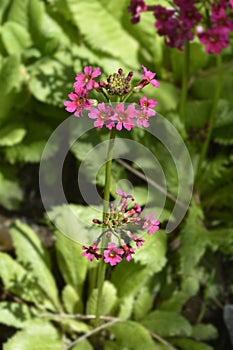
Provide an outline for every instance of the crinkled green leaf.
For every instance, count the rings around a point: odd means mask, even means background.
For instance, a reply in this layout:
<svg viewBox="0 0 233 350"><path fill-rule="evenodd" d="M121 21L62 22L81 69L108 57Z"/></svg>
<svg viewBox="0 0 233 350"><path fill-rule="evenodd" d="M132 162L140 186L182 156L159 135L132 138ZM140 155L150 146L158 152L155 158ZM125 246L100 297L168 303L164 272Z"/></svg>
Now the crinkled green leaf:
<svg viewBox="0 0 233 350"><path fill-rule="evenodd" d="M17 125L12 124L5 127L0 130L0 146L12 146L22 141L26 133L26 130L18 125Z"/></svg>
<svg viewBox="0 0 233 350"><path fill-rule="evenodd" d="M29 34L25 28L19 24L15 22L10 22L10 21L5 23L2 29L2 40L5 47L7 51L10 55L19 53L23 50L31 46L31 39Z"/></svg>
<svg viewBox="0 0 233 350"><path fill-rule="evenodd" d="M70 53L67 49L66 56L66 63L62 62L59 57L45 58L32 68L31 73L29 84L30 91L36 99L47 104L64 108L64 102L67 98L67 94L72 90L72 83L71 83L74 79L75 73L74 71L72 58Z"/></svg>
<svg viewBox="0 0 233 350"><path fill-rule="evenodd" d="M28 29L28 5L31 0L23 0L25 1L18 0L15 0L11 1L11 4L7 18L9 22L10 21L17 23L26 29Z"/></svg>
<svg viewBox="0 0 233 350"><path fill-rule="evenodd" d="M62 293L62 298L66 311L70 314L74 314L80 311L80 298L73 286L69 285L67 285L63 288Z"/></svg>
<svg viewBox="0 0 233 350"><path fill-rule="evenodd" d="M21 80L20 71L20 61L18 56L16 55L11 55L6 58L2 60L0 70L0 87L1 93L0 95L1 109L7 94L8 94L15 88L19 86ZM10 105L11 105L15 104L13 100ZM9 97L12 99L12 96Z"/></svg>
<svg viewBox="0 0 233 350"><path fill-rule="evenodd" d="M7 172L5 173L1 173L0 171L0 204L9 210L13 210L18 208L19 205L23 198L23 193L21 188L18 182L18 179Z"/></svg>
<svg viewBox="0 0 233 350"><path fill-rule="evenodd" d="M24 224L17 220L11 228L10 232L16 252L18 260L24 265L27 270L32 272L36 279L38 284L43 292L47 298L49 303L52 310L56 310L59 306L58 296L58 292L54 278L50 270L47 252L44 249L40 240L36 234L28 225Z"/></svg>
<svg viewBox="0 0 233 350"><path fill-rule="evenodd" d="M133 295L130 295L123 298L119 298L118 301L119 308L118 317L123 320L128 319L129 319L133 311L134 302L135 300Z"/></svg>
<svg viewBox="0 0 233 350"><path fill-rule="evenodd" d="M146 240L142 247L135 253L134 260L139 263L147 266L149 271L148 273L156 273L160 271L165 265L167 260L166 255L167 243L166 245L167 240L167 236L164 231L159 230L158 232L154 233L153 233L149 236L145 236Z"/></svg>
<svg viewBox="0 0 233 350"><path fill-rule="evenodd" d="M201 209L198 205L193 202L190 207L188 216L185 224L182 230L181 235L181 246L180 250L181 268L182 273L186 275L191 272L192 268L197 264L203 255L207 246L208 242L208 235L202 224L203 214Z"/></svg>
<svg viewBox="0 0 233 350"><path fill-rule="evenodd" d="M17 162L23 162L32 163L39 162L41 159L42 153L52 131L51 127L47 124L42 122L37 121L33 121L27 125L27 133L25 137L22 142L17 144L13 147L6 147L5 152L6 156L8 160L11 164L15 164ZM54 153L58 146L52 143L50 152L47 148L47 156Z"/></svg>
<svg viewBox="0 0 233 350"><path fill-rule="evenodd" d="M233 229L231 228L223 228L219 229L209 230L207 233L209 240L210 248L214 251L220 250L223 254L228 255L231 257L233 254Z"/></svg>
<svg viewBox="0 0 233 350"><path fill-rule="evenodd" d="M32 320L35 315L35 309L25 304L13 302L6 302L2 301L1 303L0 301L0 323L9 326L17 328L23 328L26 322L30 320Z"/></svg>
<svg viewBox="0 0 233 350"><path fill-rule="evenodd" d="M117 298L117 291L115 287L111 282L107 281L105 281L103 287L103 291L100 304L100 313L101 315L105 315L109 314L111 310L114 306L116 302ZM96 313L97 293L98 293L97 289L94 289L88 300L87 305L87 314L94 314Z"/></svg>
<svg viewBox="0 0 233 350"><path fill-rule="evenodd" d="M213 350L213 347L204 343L196 341L191 339L185 338L179 338L181 339L176 339L172 340L172 343L176 346L178 346L180 350Z"/></svg>
<svg viewBox="0 0 233 350"><path fill-rule="evenodd" d="M148 278L148 269L140 264L135 262L135 259L129 262L123 261L118 265L117 265L113 271L111 280L117 288L118 296L121 297L127 297L131 295L135 295L140 289Z"/></svg>
<svg viewBox="0 0 233 350"><path fill-rule="evenodd" d="M137 296L133 306L133 312L135 320L140 320L146 316L152 308L154 300L154 296L152 292L149 288L148 286L143 286L140 290Z"/></svg>
<svg viewBox="0 0 233 350"><path fill-rule="evenodd" d="M22 299L31 302L39 302L43 303L40 291L35 281L25 268L23 267L15 260L5 253L0 253L0 276L2 280L5 289L10 292L18 296Z"/></svg>
<svg viewBox="0 0 233 350"><path fill-rule="evenodd" d="M138 64L137 53L139 46L136 40L134 39L125 31L120 22L115 19L113 15L106 10L101 1L97 1L87 2L84 0L77 1L73 0L66 0L66 3L73 17L75 23L78 27L83 35L86 42L95 50L100 51L113 57L116 57L127 63L129 67L137 66ZM127 42L127 50L124 48Z"/></svg>
<svg viewBox="0 0 233 350"><path fill-rule="evenodd" d="M142 320L142 324L147 328L163 337L180 336L187 336L191 335L192 328L188 321L177 312L157 310L152 312Z"/></svg>
<svg viewBox="0 0 233 350"><path fill-rule="evenodd" d="M181 312L183 305L187 302L189 298L193 296L198 292L199 288L199 282L197 278L193 277L185 277L185 278L182 282L181 290L179 291L174 292L174 293L171 297L171 298L165 300L159 305L159 309L162 310L172 311Z"/></svg>
<svg viewBox="0 0 233 350"><path fill-rule="evenodd" d="M201 341L208 340L213 340L217 338L218 336L218 332L216 328L211 324L197 324L192 327L192 337L197 340Z"/></svg>
<svg viewBox="0 0 233 350"><path fill-rule="evenodd" d="M119 345L119 349L136 350L141 350L143 345L144 349L151 350L156 350L157 348L150 335L148 330L147 330L140 324L136 322L132 321L123 321L125 322L121 322L117 323L110 328L111 332L113 333L116 338L117 345L118 343Z"/></svg>
<svg viewBox="0 0 233 350"><path fill-rule="evenodd" d="M27 326L23 330L18 332L5 343L2 350L40 350L44 349L49 350L62 350L62 342L60 337L57 331L51 324L41 321L37 320L38 321L30 321Z"/></svg>
<svg viewBox="0 0 233 350"><path fill-rule="evenodd" d="M80 244L72 240L67 237L62 233L56 230L56 242L55 240L56 251L59 268L63 275L63 277L67 284L71 285L80 295L83 288L83 283L86 277L87 265L88 261L82 255L82 248Z"/></svg>

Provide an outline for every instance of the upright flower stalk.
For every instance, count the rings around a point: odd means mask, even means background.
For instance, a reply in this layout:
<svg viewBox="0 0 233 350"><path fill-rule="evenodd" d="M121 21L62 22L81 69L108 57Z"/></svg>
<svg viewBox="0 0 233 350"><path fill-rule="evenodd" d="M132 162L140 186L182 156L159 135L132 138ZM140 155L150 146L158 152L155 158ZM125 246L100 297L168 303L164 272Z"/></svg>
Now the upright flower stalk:
<svg viewBox="0 0 233 350"><path fill-rule="evenodd" d="M187 39L184 46L183 65L182 78L181 97L179 111L180 118L181 122L185 125L185 112L187 97L188 88L189 72L190 52L190 45L188 40Z"/></svg>
<svg viewBox="0 0 233 350"><path fill-rule="evenodd" d="M218 104L221 93L222 83L222 64L221 55L216 55L217 74L217 78L216 85L215 93L209 119L206 139L203 145L199 159L196 171L196 175L195 176L196 180L197 180L201 171L203 163L206 157L208 150L213 130L217 109Z"/></svg>
<svg viewBox="0 0 233 350"><path fill-rule="evenodd" d="M110 75L106 81L100 80L96 80L101 74L100 68L93 69L90 65L84 68L84 73L78 73L74 85L74 91L68 95L70 99L64 103L66 110L74 114L77 118L87 117L94 120L94 126L98 129L107 128L110 132L105 169L105 179L103 201L103 212L102 219L93 218L93 223L101 228L101 232L90 246L82 246L83 254L90 262L94 259L100 260L98 265L97 282L96 326L100 321L100 310L107 263L113 267L124 259L128 262L132 259L136 249L141 247L145 240L137 235L138 228L146 230L149 235L155 232L159 229L159 221L155 219L155 212L151 216L147 214L142 218L142 209L139 204L134 202L133 196L124 192L119 188L116 192L118 198L114 203L110 201L111 175L111 171L114 142L116 136L116 132L121 132L122 129L129 131L136 126L147 128L152 117L155 117L156 113L153 108L158 104L153 98L148 100L146 95L140 98L138 102L125 105L126 100L135 93L138 93L148 85L158 88L160 83L155 79L156 74L150 71L143 65L142 70L141 80L132 87L131 80L134 72L129 72L126 77L123 71L120 67L118 72ZM107 103L94 101L89 98L89 94L92 89L106 97ZM134 244L135 248L131 245Z"/></svg>
<svg viewBox="0 0 233 350"><path fill-rule="evenodd" d="M106 164L105 165L105 180L104 191L103 214L103 222L106 218L106 216L109 209L110 195L111 179L111 175L112 157L114 145L115 137L116 134L115 129L112 129L110 133L109 143L108 147ZM95 319L96 326L98 326L100 322L100 310L102 294L103 290L103 286L105 278L106 269L106 265L104 262L104 260L100 260L98 267L97 280L97 288L98 292L97 293L96 316L96 321ZM107 240L106 236L102 241L102 254L104 253L104 249L106 246Z"/></svg>

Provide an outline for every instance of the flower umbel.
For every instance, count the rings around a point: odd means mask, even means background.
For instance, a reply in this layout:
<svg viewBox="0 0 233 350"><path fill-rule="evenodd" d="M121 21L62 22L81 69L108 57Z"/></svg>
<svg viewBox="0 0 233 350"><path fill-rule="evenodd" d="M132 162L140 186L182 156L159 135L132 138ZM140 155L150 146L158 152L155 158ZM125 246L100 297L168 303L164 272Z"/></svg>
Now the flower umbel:
<svg viewBox="0 0 233 350"><path fill-rule="evenodd" d="M131 242L134 242L137 248L141 247L145 241L142 237L137 237L135 233L139 228L146 229L148 234L149 235L159 229L159 221L154 219L156 214L155 213L151 215L145 214L145 219L140 216L142 209L138 203L131 203L135 201L132 195L126 193L119 189L115 192L119 197L117 206L110 202L110 209L108 213L106 213L105 217L102 221L98 219L93 219L93 223L101 227L102 227L102 232L92 245L88 247L83 246L84 251L83 256L87 256L88 260L92 261L94 258L99 259L103 256L96 252L99 250L98 245L103 238L108 240L108 248L103 251L104 262L114 266L122 261L123 257L128 262L132 259L136 249L131 246ZM115 237L119 243L117 247L115 242L111 241L112 237Z"/></svg>
<svg viewBox="0 0 233 350"><path fill-rule="evenodd" d="M84 73L78 73L76 76L76 81L73 85L75 91L68 95L69 99L71 100L65 101L66 110L78 117L83 116L83 111L86 110L91 111L86 115L91 119L95 119L94 124L96 128L101 129L104 125L110 130L115 127L120 132L123 128L129 131L136 125L140 127L149 127L148 118L155 115L155 113L152 109L158 104L153 98L147 101L146 94L139 103L133 103L125 108L124 104L129 96L136 92L138 92L146 86L150 84L155 87L159 87L159 83L155 78L156 73L151 72L144 66L142 66L143 73L141 82L135 86L131 86L131 80L134 72L129 72L127 76L126 76L121 68L118 69L118 73L115 73L108 76L105 83L102 79L98 82L95 80L102 74L99 67L93 69L91 65L84 67ZM92 90L104 96L107 102L94 103L94 100L89 99L88 97ZM115 95L115 100L112 101ZM115 107L113 104L115 101Z"/></svg>

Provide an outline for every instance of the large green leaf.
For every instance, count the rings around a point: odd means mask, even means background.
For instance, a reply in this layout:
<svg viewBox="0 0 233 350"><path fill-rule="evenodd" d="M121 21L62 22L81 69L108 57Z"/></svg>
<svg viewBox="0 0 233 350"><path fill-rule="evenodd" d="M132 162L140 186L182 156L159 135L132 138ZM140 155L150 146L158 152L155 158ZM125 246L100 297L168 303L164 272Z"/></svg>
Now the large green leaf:
<svg viewBox="0 0 233 350"><path fill-rule="evenodd" d="M10 125L8 125L0 130L0 146L12 146L22 141L26 133L26 131L23 127L19 125L14 125L13 123Z"/></svg>
<svg viewBox="0 0 233 350"><path fill-rule="evenodd" d="M0 302L0 323L1 323L8 326L19 328L23 328L26 322L32 319L35 314L35 310L31 307L25 304L13 302Z"/></svg>
<svg viewBox="0 0 233 350"><path fill-rule="evenodd" d="M59 309L58 292L55 281L51 272L48 259L48 256L44 249L40 240L36 234L28 225L24 224L17 220L11 228L10 233L15 247L18 260L30 271L32 272L36 279L38 284L45 295L48 299L48 301L52 310L56 310Z"/></svg>
<svg viewBox="0 0 233 350"><path fill-rule="evenodd" d="M166 246L167 237L166 233L160 230L156 233L151 234L150 236L146 236L146 240L142 248L139 249L135 254L134 259L135 261L147 266L148 268L148 273L156 273L160 271L165 265L167 260L166 256L166 252L167 244Z"/></svg>
<svg viewBox="0 0 233 350"><path fill-rule="evenodd" d="M153 305L154 299L154 295L148 286L143 286L140 290L134 303L133 308L133 312L135 320L137 320L137 321L145 317L151 309Z"/></svg>
<svg viewBox="0 0 233 350"><path fill-rule="evenodd" d="M62 300L64 304L66 311L70 314L74 314L78 312L80 312L80 308L81 302L80 298L73 286L69 285L66 285L62 291Z"/></svg>
<svg viewBox="0 0 233 350"><path fill-rule="evenodd" d="M199 288L199 282L197 278L195 277L187 277L182 281L181 290L179 291L175 291L171 298L167 299L164 301L159 305L159 309L162 310L172 311L181 312L182 308L189 298L193 296L198 292Z"/></svg>
<svg viewBox="0 0 233 350"><path fill-rule="evenodd" d="M35 98L42 102L55 106L63 107L63 103L67 97L67 95L72 89L72 83L71 83L74 79L75 73L74 71L72 58L70 53L67 49L63 54L65 62L60 60L61 52L59 57L45 58L37 63L36 65L31 68L30 75L29 87L31 92Z"/></svg>
<svg viewBox="0 0 233 350"><path fill-rule="evenodd" d="M6 147L5 152L7 160L12 164L19 162L35 163L40 161L42 153L50 135L52 130L50 126L46 123L39 121L34 121L29 122L27 126L27 133L23 140L19 143L12 147ZM51 147L51 154L54 154L54 150L58 146L53 144ZM48 151L47 156L51 155Z"/></svg>
<svg viewBox="0 0 233 350"><path fill-rule="evenodd" d="M83 283L85 279L86 275L88 261L82 255L82 248L80 244L71 240L62 233L56 230L56 239L55 243L58 263L60 269L62 273L63 277L67 284L71 285L79 294L80 296L83 288Z"/></svg>
<svg viewBox="0 0 233 350"><path fill-rule="evenodd" d="M10 22L10 21L5 23L2 29L2 40L7 51L10 55L13 54L17 54L21 52L23 50L31 46L31 39L29 34L25 28L15 22Z"/></svg>
<svg viewBox="0 0 233 350"><path fill-rule="evenodd" d="M143 326L136 322L130 321L123 321L125 322L120 322L112 326L111 327L110 329L116 338L116 341L119 347L119 349L136 350L141 350L142 346L147 350L156 350L158 349L152 339L149 333Z"/></svg>
<svg viewBox="0 0 233 350"><path fill-rule="evenodd" d="M36 320L38 321L32 321L21 331L20 331L4 344L3 350L40 350L44 349L49 350L62 350L62 341L58 335L57 330L50 324L42 321Z"/></svg>
<svg viewBox="0 0 233 350"><path fill-rule="evenodd" d="M123 320L128 319L129 319L133 311L134 302L135 300L133 295L130 295L122 298L118 298L118 300L117 301L119 306L118 317Z"/></svg>
<svg viewBox="0 0 233 350"><path fill-rule="evenodd" d="M26 29L28 29L28 5L31 0L23 0L25 1L17 0L13 0L12 2L11 0L11 5L7 17L8 21L11 21L17 23Z"/></svg>
<svg viewBox="0 0 233 350"><path fill-rule="evenodd" d="M66 0L66 3L73 17L75 23L78 27L83 35L86 42L95 50L100 51L110 56L119 58L119 60L125 62L130 67L137 66L138 64L137 53L140 45L126 32L120 23L116 20L112 14L107 11L101 1L95 0L88 2L84 0L77 1L73 0Z"/></svg>
<svg viewBox="0 0 233 350"><path fill-rule="evenodd" d="M208 237L207 232L202 225L203 215L201 208L193 202L191 205L187 219L183 229L181 233L181 246L180 251L181 267L181 271L185 276L190 273L193 268L199 261L203 255L207 246L208 242Z"/></svg>
<svg viewBox="0 0 233 350"><path fill-rule="evenodd" d="M116 296L117 292L115 286L111 283L109 281L105 281L103 287L103 291L100 303L100 313L101 315L105 315L109 314L111 310L114 306L116 302L117 298ZM98 290L94 288L88 300L87 305L87 314L95 314L96 312L97 298Z"/></svg>
<svg viewBox="0 0 233 350"><path fill-rule="evenodd" d="M118 296L121 297L127 297L131 295L135 295L141 288L144 285L148 278L148 269L140 264L133 261L128 262L123 260L119 265L117 265L113 271L111 280L117 288Z"/></svg>
<svg viewBox="0 0 233 350"><path fill-rule="evenodd" d="M21 188L18 182L18 179L13 176L8 172L10 171L3 172L5 173L0 172L0 204L9 210L17 209L19 205L19 204L23 198L23 193Z"/></svg>
<svg viewBox="0 0 233 350"><path fill-rule="evenodd" d="M11 55L4 59L3 58L1 63L0 78L0 88L1 92L0 99L1 104L3 103L5 98L7 94L11 92L14 88L18 87L21 81L20 70L20 61L18 56L16 55ZM14 101L12 101L13 105ZM11 98L12 100L12 95Z"/></svg>
<svg viewBox="0 0 233 350"><path fill-rule="evenodd" d="M179 314L175 312L169 311L163 311L157 310L152 312L146 317L142 320L142 324L147 328L163 337L180 336L187 336L191 335L192 330L191 326L187 320Z"/></svg>
<svg viewBox="0 0 233 350"><path fill-rule="evenodd" d="M192 337L197 340L201 341L208 340L213 340L217 338L218 336L218 332L216 328L211 324L197 324L192 327Z"/></svg>
<svg viewBox="0 0 233 350"><path fill-rule="evenodd" d="M7 254L0 252L0 276L2 280L5 289L10 292L18 296L22 299L31 302L39 303L40 301L43 306L43 301L41 293L36 282L28 271Z"/></svg>
<svg viewBox="0 0 233 350"><path fill-rule="evenodd" d="M213 350L213 347L201 342L196 341L191 339L185 338L181 338L179 339L174 339L172 342L174 345L179 347L179 349L184 350Z"/></svg>

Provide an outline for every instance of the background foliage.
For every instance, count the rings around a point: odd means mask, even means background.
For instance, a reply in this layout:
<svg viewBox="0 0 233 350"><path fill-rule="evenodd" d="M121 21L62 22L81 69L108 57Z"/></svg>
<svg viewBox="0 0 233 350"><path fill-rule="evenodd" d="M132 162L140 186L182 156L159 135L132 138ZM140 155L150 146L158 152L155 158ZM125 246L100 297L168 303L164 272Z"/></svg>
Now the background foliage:
<svg viewBox="0 0 233 350"><path fill-rule="evenodd" d="M32 0L2 0L0 7L0 190L0 205L5 216L24 217L30 225L17 221L9 228L15 250L0 253L0 274L2 294L0 305L0 323L4 325L2 338L4 350L26 349L56 349L68 348L71 341L92 331L94 326L91 320L83 320L81 316L95 313L96 292L92 282L96 272L96 264L87 262L81 255L81 248L53 228L55 245L48 250L42 244L36 233L30 227L32 221L44 225L43 212L38 193L38 168L42 152L50 134L67 116L63 103L71 89L75 75L86 65L100 66L105 75L114 72L120 67L127 71L136 71L136 79L142 64L156 72L161 84L154 97L154 89L147 88L148 96L153 97L159 102L157 110L172 122L183 137L190 152L195 170L202 146L200 135L203 131L210 112L216 79L214 58L206 54L200 44L194 41L191 45L190 65L189 98L186 108L186 128L180 123L177 108L179 102L182 68L182 52L165 47L161 38L156 35L151 14L145 13L141 22L136 26L132 26L127 10L128 0L117 1L111 0L52 0L48 1ZM135 257L134 261L116 266L105 283L101 315L118 317L120 321L108 327L97 342L94 336L87 338L73 346L73 350L92 350L99 341L103 350L126 349L141 349L141 343L148 350L178 349L195 350L223 349L230 345L227 331L223 324L223 313L232 301L232 278L233 232L232 201L233 160L232 153L233 135L232 88L233 84L232 45L223 51L223 84L210 149L194 191L193 200L186 218L177 230L168 236L163 230L148 239L144 247ZM96 133L95 138L83 140L72 148L66 164L64 185L69 199L79 213L85 217L87 211L77 190L73 190L74 183L70 178L75 174L86 150L105 136ZM177 192L177 184L174 175L174 165L167 161L167 153L153 137L135 131L129 136L144 144L156 155L165 172L169 192L175 196ZM132 177L130 172L115 164L115 183L123 177ZM172 201L168 200L160 221L165 224L173 205ZM144 199L144 183L135 178L142 206ZM97 185L101 188L103 184L103 177L97 176ZM225 318L227 328L232 322L232 317ZM58 207L53 209L62 214L64 207Z"/></svg>

